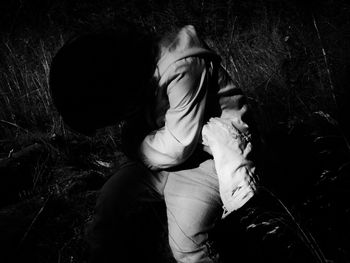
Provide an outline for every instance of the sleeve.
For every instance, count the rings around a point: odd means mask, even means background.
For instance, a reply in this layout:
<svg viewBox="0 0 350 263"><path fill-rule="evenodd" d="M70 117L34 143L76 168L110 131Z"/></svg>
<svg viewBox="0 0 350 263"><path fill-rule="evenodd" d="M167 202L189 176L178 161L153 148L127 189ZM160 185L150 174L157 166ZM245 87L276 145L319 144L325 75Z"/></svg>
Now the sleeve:
<svg viewBox="0 0 350 263"><path fill-rule="evenodd" d="M259 179L256 173L255 163L250 158L252 150L252 145L249 136L239 131L230 120L218 118L211 118L208 123L204 126L202 131L204 142L210 147L214 160L215 167L219 182L219 191L225 210L224 217L229 213L238 209L251 199L255 193L257 188Z"/></svg>
<svg viewBox="0 0 350 263"><path fill-rule="evenodd" d="M220 98L220 104L222 113L220 117L224 119L230 119L235 125L238 130L242 132L247 132L251 130L251 119L246 98L241 89L237 86L235 82L221 64L218 68L218 81L219 89L218 94Z"/></svg>
<svg viewBox="0 0 350 263"><path fill-rule="evenodd" d="M170 168L182 163L193 153L198 143L203 125L204 112L207 93L207 72L205 59L197 57L189 57L176 62L170 67L166 83L169 103L169 108L165 115L165 125L161 129L157 130L146 136L139 148L139 155L144 164L149 168L154 170Z"/></svg>
<svg viewBox="0 0 350 263"><path fill-rule="evenodd" d="M212 143L207 144L213 157L216 170L219 180L220 195L224 205L225 211L223 217L243 206L255 193L259 182L259 177L257 173L255 156L258 139L256 136L256 130L246 98L241 90L236 85L234 80L221 65L218 69L218 78L220 105L222 112L221 116L217 119L217 123L227 123L221 127L229 127L223 130L231 131L235 134L226 133L228 134L220 133L221 128L214 130L213 121L203 127L203 133L204 143L211 139Z"/></svg>

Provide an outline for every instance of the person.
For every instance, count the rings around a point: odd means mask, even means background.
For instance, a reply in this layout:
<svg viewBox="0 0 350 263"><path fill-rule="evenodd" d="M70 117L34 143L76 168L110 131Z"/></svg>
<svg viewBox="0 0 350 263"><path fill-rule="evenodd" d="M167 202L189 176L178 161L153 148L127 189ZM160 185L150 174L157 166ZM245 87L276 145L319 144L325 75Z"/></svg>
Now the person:
<svg viewBox="0 0 350 263"><path fill-rule="evenodd" d="M155 228L164 227L163 220L168 220L165 225L172 254L177 262L220 262L220 257L209 234L219 220L241 209L255 194L258 183L256 165L253 160L251 119L246 98L221 64L219 56L209 48L199 36L194 26L188 25L160 39L156 39L132 26L109 32L85 34L68 41L57 53L53 59L50 71L50 87L53 101L66 124L80 133L91 135L99 128L120 123L124 151L130 160L104 184L96 204L95 215L87 230L92 253L91 262L165 262L157 258L155 248L147 244L157 241ZM165 202L166 217L158 212Z"/></svg>

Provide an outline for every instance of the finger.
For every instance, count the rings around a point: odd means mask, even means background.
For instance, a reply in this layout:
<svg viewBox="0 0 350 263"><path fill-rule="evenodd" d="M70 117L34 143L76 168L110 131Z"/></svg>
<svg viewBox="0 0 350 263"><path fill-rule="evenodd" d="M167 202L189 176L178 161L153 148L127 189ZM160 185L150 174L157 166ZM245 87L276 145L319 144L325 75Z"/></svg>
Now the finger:
<svg viewBox="0 0 350 263"><path fill-rule="evenodd" d="M204 145L208 146L208 139L205 133L203 134L202 132L202 142L200 142Z"/></svg>
<svg viewBox="0 0 350 263"><path fill-rule="evenodd" d="M213 123L215 123L219 126L224 129L229 133L234 136L240 134L240 132L233 124L230 120L226 119L218 119L213 121Z"/></svg>
<svg viewBox="0 0 350 263"><path fill-rule="evenodd" d="M252 151L252 146L251 142L248 142L243 152L244 159L245 158L249 157L248 156Z"/></svg>
<svg viewBox="0 0 350 263"><path fill-rule="evenodd" d="M202 136L203 140L207 143L209 143L210 139L211 138L213 133L212 134L211 129L209 123L205 125L204 125L202 129Z"/></svg>
<svg viewBox="0 0 350 263"><path fill-rule="evenodd" d="M218 127L226 129L228 128L227 124L226 124L221 120L219 119L221 118L212 118L209 123L209 124L218 126Z"/></svg>

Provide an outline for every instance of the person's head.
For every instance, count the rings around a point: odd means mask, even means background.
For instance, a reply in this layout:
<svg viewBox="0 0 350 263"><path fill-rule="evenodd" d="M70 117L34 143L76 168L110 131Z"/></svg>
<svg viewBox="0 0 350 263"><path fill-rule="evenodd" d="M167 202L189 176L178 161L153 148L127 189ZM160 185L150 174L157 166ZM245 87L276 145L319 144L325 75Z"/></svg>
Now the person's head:
<svg viewBox="0 0 350 263"><path fill-rule="evenodd" d="M50 70L49 83L51 94L54 104L67 125L78 132L88 135L92 134L99 128L114 124L127 118L133 112L142 106L145 102L148 83L154 72L156 60L156 44L152 38L133 28L128 29L86 34L73 38L62 47L53 58Z"/></svg>

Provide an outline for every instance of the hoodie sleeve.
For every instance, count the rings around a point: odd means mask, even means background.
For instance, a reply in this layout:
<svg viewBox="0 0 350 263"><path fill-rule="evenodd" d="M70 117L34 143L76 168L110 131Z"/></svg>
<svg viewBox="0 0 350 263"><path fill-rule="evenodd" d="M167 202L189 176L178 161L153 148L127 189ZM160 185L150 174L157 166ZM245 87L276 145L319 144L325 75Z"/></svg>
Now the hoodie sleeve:
<svg viewBox="0 0 350 263"><path fill-rule="evenodd" d="M165 82L169 106L165 116L165 125L160 129L153 132L146 137L141 144L139 151L140 158L146 166L153 170L164 169L176 166L184 162L192 154L198 143L203 125L204 112L207 94L208 74L205 59L198 57L187 57L176 62L167 70Z"/></svg>
<svg viewBox="0 0 350 263"><path fill-rule="evenodd" d="M240 88L238 88L233 79L222 65L218 65L218 83L219 89L218 94L220 107L222 112L220 117L224 119L230 119L241 132L248 132L251 123L251 119L250 112L248 106L246 97Z"/></svg>

